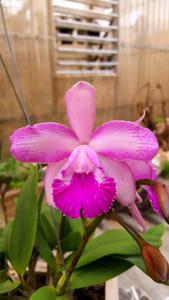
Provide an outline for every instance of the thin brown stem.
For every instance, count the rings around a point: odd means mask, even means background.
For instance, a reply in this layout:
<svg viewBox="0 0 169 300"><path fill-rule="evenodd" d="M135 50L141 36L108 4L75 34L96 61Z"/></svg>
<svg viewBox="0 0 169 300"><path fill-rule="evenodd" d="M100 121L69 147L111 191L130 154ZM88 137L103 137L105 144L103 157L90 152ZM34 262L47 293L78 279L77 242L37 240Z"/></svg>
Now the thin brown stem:
<svg viewBox="0 0 169 300"><path fill-rule="evenodd" d="M90 223L84 232L82 239L77 250L76 251L74 256L67 270L68 275L70 279L70 277L76 266L80 258L87 243L91 235L94 231L98 225L102 220L104 217L104 215L102 215ZM60 295L64 294L66 289L66 278L65 273L64 271L58 282L56 289L57 294Z"/></svg>
<svg viewBox="0 0 169 300"><path fill-rule="evenodd" d="M67 288L69 295L70 299L72 299L71 289L70 284L69 277L67 269L65 262L64 256L61 245L59 235L57 231L57 225L53 211L51 207L50 206L50 210L53 224L55 229L55 233L58 246L58 250L62 264L63 268L64 271L63 271L65 282L65 289ZM58 275L60 279L62 277L62 274L60 278L60 274L58 273L56 273L55 276L56 282L58 282L58 279L57 277ZM56 262L57 264L57 261Z"/></svg>
<svg viewBox="0 0 169 300"><path fill-rule="evenodd" d="M63 264L62 251L62 250L64 238L64 232L65 220L65 216L62 215L61 220L60 226L59 233L60 246L57 252L56 260L56 264L59 269Z"/></svg>
<svg viewBox="0 0 169 300"><path fill-rule="evenodd" d="M102 215L90 223L86 229L84 233L80 244L78 248L70 265L68 268L69 277L71 275L76 266L83 251L91 235L94 231L98 225L102 220L104 217L104 215Z"/></svg>
<svg viewBox="0 0 169 300"><path fill-rule="evenodd" d="M31 292L31 288L28 284L23 277L24 276L22 276L18 274L19 279L21 284L21 288L24 290L29 292L30 290Z"/></svg>
<svg viewBox="0 0 169 300"><path fill-rule="evenodd" d="M134 229L121 218L120 215L115 212L115 210L112 210L110 214L117 220L120 225L122 225L134 239L140 247L141 249L145 244L146 242L145 241Z"/></svg>
<svg viewBox="0 0 169 300"><path fill-rule="evenodd" d="M64 234L65 221L66 217L62 215L60 227L60 231L59 236L61 244L61 248L63 246Z"/></svg>
<svg viewBox="0 0 169 300"><path fill-rule="evenodd" d="M27 283L34 289L36 289L36 278L35 269L38 258L38 255L36 255L34 259L30 262L29 266L29 270L28 274Z"/></svg>
<svg viewBox="0 0 169 300"><path fill-rule="evenodd" d="M5 202L5 195L7 191L7 187L8 188L6 183L3 183L0 190L0 196L2 207L4 218L5 224L9 223L8 222L8 219L6 207Z"/></svg>

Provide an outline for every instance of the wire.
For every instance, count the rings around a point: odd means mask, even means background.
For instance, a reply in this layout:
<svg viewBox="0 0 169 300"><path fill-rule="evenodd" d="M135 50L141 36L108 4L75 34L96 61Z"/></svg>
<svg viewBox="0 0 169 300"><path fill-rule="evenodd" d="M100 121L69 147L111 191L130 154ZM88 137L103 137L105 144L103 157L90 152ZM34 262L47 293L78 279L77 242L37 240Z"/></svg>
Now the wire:
<svg viewBox="0 0 169 300"><path fill-rule="evenodd" d="M22 104L20 97L15 87L15 85L11 77L6 65L1 53L0 54L0 60L5 71L8 79L13 90L15 96L22 112L24 116L26 123L31 124L30 121L30 119L23 105Z"/></svg>
<svg viewBox="0 0 169 300"><path fill-rule="evenodd" d="M15 59L11 45L5 18L3 7L1 0L0 1L0 8L3 26L4 28L5 35L8 48L11 62L12 68L13 68L14 76L17 86L19 93L17 92L13 82L5 64L2 58L2 54L1 57L1 61L6 72L8 78L15 94L17 101L24 115L26 123L30 124L31 126L31 121L28 113L25 106L25 98L18 70L15 60Z"/></svg>

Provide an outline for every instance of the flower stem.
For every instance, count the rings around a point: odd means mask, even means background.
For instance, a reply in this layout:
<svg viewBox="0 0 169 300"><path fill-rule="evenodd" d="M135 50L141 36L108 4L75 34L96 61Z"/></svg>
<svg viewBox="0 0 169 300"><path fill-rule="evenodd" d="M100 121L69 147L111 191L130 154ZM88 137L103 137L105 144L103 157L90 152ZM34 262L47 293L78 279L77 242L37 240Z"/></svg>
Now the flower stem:
<svg viewBox="0 0 169 300"><path fill-rule="evenodd" d="M122 225L134 239L140 247L141 248L146 244L145 240L128 224L120 217L121 216L114 211L116 210L113 210L112 209L111 214L118 222L118 223Z"/></svg>
<svg viewBox="0 0 169 300"><path fill-rule="evenodd" d="M21 284L21 288L26 291L31 291L31 288L30 287L23 277L23 275L22 277L19 273L18 276Z"/></svg>
<svg viewBox="0 0 169 300"><path fill-rule="evenodd" d="M79 260L86 245L91 235L94 231L98 225L102 220L104 217L104 215L101 216L95 219L86 227L81 241L69 266L67 269L68 276L70 277L76 266ZM66 287L66 279L65 272L63 272L63 273L59 280L56 288L56 292L58 295L62 295L65 293Z"/></svg>
<svg viewBox="0 0 169 300"><path fill-rule="evenodd" d="M57 225L53 211L52 207L50 207L50 210L53 224L55 229L55 233L58 246L59 258L60 256L61 263L63 267L63 272L59 280L59 282L61 278L64 274L65 290L67 287L67 289L69 293L69 298L72 299L70 283L67 269L64 258L64 255L62 249L62 245L60 240L60 236L57 231ZM60 276L60 274L56 272L56 274L54 276L56 281L58 281L57 275L58 276ZM62 223L63 221L63 217L61 222ZM57 257L56 259L56 264L57 262Z"/></svg>
<svg viewBox="0 0 169 300"><path fill-rule="evenodd" d="M63 244L64 237L65 221L66 217L63 215L62 214L61 220L59 236L61 244L62 247Z"/></svg>

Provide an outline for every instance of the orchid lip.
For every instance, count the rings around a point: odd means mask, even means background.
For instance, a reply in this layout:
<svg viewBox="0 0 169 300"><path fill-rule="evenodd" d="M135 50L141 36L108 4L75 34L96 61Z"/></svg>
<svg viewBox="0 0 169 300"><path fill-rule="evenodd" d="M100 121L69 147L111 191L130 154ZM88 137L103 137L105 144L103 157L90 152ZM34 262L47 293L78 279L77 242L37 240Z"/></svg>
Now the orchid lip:
<svg viewBox="0 0 169 300"><path fill-rule="evenodd" d="M116 192L116 186L114 181L112 178L108 178L104 173L97 169L93 172L85 173L78 173L74 172L71 177L65 177L61 180L59 179L55 179L52 184L53 203L60 209L62 213L70 217L77 219L81 217L81 211L84 217L89 218L93 218L106 212L111 208L113 200L115 196ZM102 172L98 175L97 173L98 171ZM70 201L71 198L74 201Z"/></svg>

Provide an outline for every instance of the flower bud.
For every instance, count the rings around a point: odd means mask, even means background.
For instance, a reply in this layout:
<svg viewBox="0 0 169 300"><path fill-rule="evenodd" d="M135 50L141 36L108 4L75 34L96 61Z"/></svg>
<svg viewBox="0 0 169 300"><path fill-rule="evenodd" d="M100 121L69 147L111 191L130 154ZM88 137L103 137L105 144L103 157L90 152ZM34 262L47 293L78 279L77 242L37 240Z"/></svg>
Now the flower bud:
<svg viewBox="0 0 169 300"><path fill-rule="evenodd" d="M141 248L141 254L143 258L146 269L149 276L155 281L159 283L164 283L168 281L169 279L169 267L168 263L166 259L161 253L158 249L147 243Z"/></svg>
<svg viewBox="0 0 169 300"><path fill-rule="evenodd" d="M160 209L162 215L168 224L169 222L169 193L165 185L166 184L160 183L162 182L157 182L154 184L154 188L158 196L158 201Z"/></svg>

